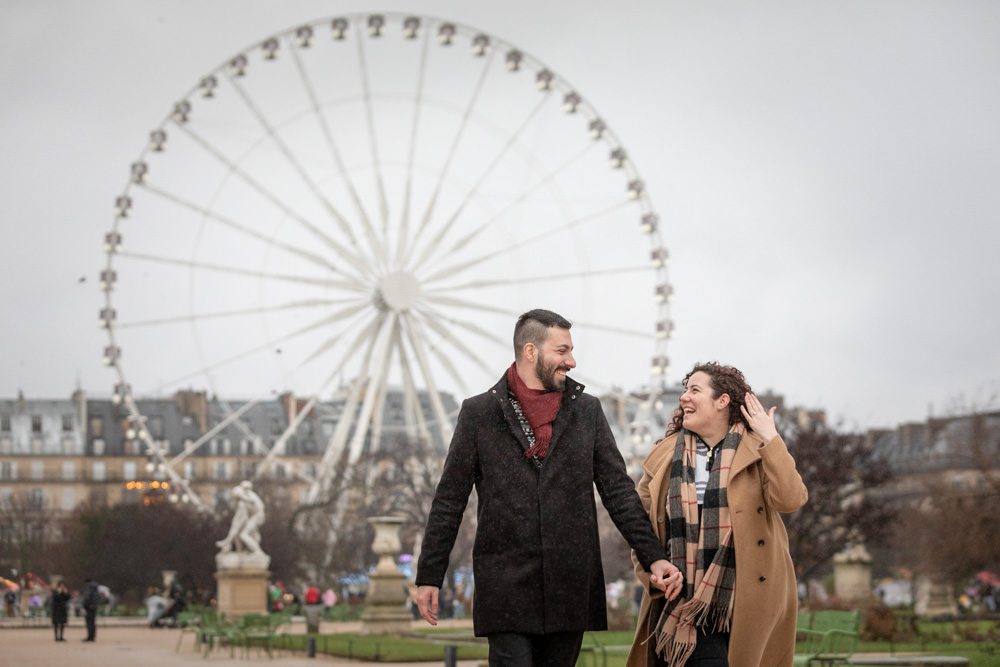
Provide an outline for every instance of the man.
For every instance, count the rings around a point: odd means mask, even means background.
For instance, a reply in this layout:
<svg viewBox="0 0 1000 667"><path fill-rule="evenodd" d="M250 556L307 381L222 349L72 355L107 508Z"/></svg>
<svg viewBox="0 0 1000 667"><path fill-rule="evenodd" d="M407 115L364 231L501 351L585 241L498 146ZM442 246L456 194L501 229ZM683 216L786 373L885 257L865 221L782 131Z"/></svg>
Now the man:
<svg viewBox="0 0 1000 667"><path fill-rule="evenodd" d="M473 485L478 495L478 522L473 557L476 593L473 608L475 635L488 637L490 666L573 666L579 653L584 631L607 629L605 589L600 552L594 484L614 522L651 575L651 584L676 595L681 579L653 532L597 399L583 393L583 386L566 375L575 366L569 321L554 312L538 309L522 314L514 329L515 361L492 390L464 401L426 526L416 578L418 611L432 626L437 624L440 591L452 549Z"/></svg>
<svg viewBox="0 0 1000 667"><path fill-rule="evenodd" d="M100 595L98 591L99 583L86 578L86 588L83 600L83 606L85 613L85 619L87 631L87 637L81 641L92 642L96 641L96 618L98 609L100 602Z"/></svg>

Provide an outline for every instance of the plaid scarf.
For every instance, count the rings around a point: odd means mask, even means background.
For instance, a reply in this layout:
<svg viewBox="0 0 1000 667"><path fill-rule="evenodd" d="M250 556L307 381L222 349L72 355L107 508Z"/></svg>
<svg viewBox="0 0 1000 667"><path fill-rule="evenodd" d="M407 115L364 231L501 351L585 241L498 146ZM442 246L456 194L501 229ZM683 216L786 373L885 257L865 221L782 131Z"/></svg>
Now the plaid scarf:
<svg viewBox="0 0 1000 667"><path fill-rule="evenodd" d="M677 667L684 665L693 652L697 641L697 627L706 626L709 631L728 631L733 614L735 576L735 556L732 545L732 530L727 495L729 473L742 433L741 425L735 425L721 444L710 475L699 522L695 480L697 436L683 429L678 436L671 464L667 505L670 530L669 544L672 563L685 573L685 588L674 601L667 601L653 633L656 638L656 651L670 665ZM715 555L710 564L705 562L705 554L714 551ZM676 520L682 516L683 523Z"/></svg>

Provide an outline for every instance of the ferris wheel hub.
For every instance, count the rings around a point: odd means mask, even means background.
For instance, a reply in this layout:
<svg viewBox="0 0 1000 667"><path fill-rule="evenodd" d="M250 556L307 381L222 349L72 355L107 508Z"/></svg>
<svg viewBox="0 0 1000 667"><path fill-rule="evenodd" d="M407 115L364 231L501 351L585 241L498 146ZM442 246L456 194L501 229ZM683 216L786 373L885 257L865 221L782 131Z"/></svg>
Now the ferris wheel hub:
<svg viewBox="0 0 1000 667"><path fill-rule="evenodd" d="M391 272L380 279L375 296L375 303L384 310L391 310L397 312L405 311L416 305L420 298L421 292L419 284L416 278L411 272L405 271Z"/></svg>

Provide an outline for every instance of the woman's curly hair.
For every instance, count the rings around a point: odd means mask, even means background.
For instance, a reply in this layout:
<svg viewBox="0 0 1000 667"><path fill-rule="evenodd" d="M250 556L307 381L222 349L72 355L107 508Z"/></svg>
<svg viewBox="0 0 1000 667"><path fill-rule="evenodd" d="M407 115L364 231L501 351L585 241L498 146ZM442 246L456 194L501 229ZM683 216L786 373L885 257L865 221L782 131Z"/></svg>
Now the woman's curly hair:
<svg viewBox="0 0 1000 667"><path fill-rule="evenodd" d="M686 389L690 378L695 373L700 371L709 375L712 392L712 398L716 399L723 394L728 394L730 398L729 409L729 423L730 427L739 422L748 426L740 408L744 405L746 394L752 391L742 372L733 366L722 365L717 362L697 363L685 377L681 385ZM666 436L678 432L682 429L683 415L683 409L678 405L673 414L672 420L666 432Z"/></svg>

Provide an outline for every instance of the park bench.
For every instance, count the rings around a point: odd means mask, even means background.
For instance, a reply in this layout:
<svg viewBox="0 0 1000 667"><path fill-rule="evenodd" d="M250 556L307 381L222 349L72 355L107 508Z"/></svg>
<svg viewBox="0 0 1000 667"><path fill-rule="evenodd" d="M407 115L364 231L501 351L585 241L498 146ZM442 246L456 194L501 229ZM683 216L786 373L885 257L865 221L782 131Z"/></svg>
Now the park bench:
<svg viewBox="0 0 1000 667"><path fill-rule="evenodd" d="M799 667L826 667L836 665L851 665L857 641L860 622L860 611L821 610L813 612L799 612L796 632L804 637L804 641L794 659L794 666Z"/></svg>

